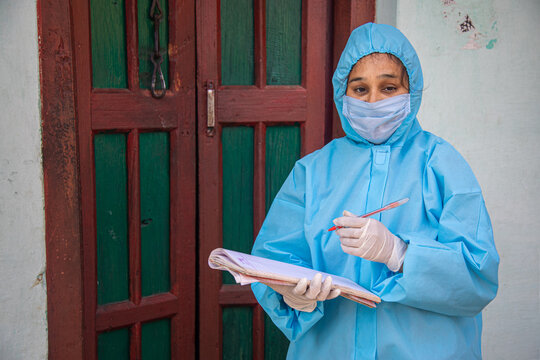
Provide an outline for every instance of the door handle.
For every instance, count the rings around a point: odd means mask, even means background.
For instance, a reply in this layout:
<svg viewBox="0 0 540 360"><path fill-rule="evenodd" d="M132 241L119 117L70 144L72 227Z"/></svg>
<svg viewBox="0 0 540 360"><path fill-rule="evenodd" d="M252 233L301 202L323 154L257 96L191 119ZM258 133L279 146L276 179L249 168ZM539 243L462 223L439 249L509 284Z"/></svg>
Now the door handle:
<svg viewBox="0 0 540 360"><path fill-rule="evenodd" d="M207 81L206 92L207 90L207 123L206 136L213 136L215 132L216 119L215 118L215 92L214 85L213 81Z"/></svg>

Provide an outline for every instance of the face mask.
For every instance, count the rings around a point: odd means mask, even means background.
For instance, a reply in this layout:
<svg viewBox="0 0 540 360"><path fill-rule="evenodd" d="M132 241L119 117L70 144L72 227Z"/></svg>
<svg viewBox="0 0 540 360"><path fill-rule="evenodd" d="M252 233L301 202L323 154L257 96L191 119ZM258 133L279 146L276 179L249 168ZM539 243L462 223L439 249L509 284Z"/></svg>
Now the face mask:
<svg viewBox="0 0 540 360"><path fill-rule="evenodd" d="M410 94L402 94L385 99L372 103L367 102L344 95L343 98L343 116L347 119L354 130L363 138L374 144L380 144L387 141L410 113Z"/></svg>

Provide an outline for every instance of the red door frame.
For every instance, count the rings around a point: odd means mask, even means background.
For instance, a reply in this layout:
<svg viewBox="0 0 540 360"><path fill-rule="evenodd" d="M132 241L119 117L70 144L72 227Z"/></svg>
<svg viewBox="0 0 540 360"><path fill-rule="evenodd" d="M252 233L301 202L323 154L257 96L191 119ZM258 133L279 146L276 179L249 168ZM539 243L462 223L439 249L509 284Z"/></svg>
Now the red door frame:
<svg viewBox="0 0 540 360"><path fill-rule="evenodd" d="M43 167L44 179L46 237L48 338L50 359L85 359L85 330L90 325L84 316L83 267L83 229L90 224L84 224L82 201L89 196L82 191L81 180L85 175L81 168L81 152L88 144L81 143L78 131L79 122L84 120L82 101L77 95L76 81L82 81L75 74L75 67L90 66L84 59L75 58L74 49L81 45L74 37L74 18L80 16L78 11L85 3L79 0L48 1L37 0L40 69ZM375 19L375 0L334 0L333 61L335 65L351 30L358 25ZM332 136L327 136L326 140L339 134L339 120L334 114L334 121L325 127L332 129ZM195 347L195 339L185 339L187 348ZM257 219L261 220L264 209L258 209ZM189 128L183 132L189 136ZM206 111L199 107L199 112ZM210 212L209 216L218 215ZM202 16L198 10L197 16Z"/></svg>
<svg viewBox="0 0 540 360"><path fill-rule="evenodd" d="M54 2L37 0L40 67L43 169L45 204L47 308L48 326L48 359L83 359L84 354L83 339L83 304L81 206L80 198L79 163L75 98L73 43L71 24L72 17L70 3L66 1L58 1Z"/></svg>

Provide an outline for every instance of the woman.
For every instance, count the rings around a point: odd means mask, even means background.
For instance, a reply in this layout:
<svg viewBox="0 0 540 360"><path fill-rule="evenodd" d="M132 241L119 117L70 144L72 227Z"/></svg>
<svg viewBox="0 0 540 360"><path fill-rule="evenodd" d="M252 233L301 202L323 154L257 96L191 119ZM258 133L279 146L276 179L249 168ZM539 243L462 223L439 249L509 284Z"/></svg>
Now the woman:
<svg viewBox="0 0 540 360"><path fill-rule="evenodd" d="M253 247L252 254L316 269L349 278L380 296L382 301L374 310L338 296L338 291L330 291L331 279L314 278L309 288L305 279L295 287L252 284L254 295L274 322L291 341L287 359L481 359L481 311L495 296L497 289L498 256L494 245L491 226L480 188L469 166L453 147L439 137L422 130L416 118L421 100L423 81L419 60L411 44L397 29L387 25L367 24L352 32L333 77L334 99L346 136L335 140L298 161L275 199ZM354 217L406 197L411 199L406 205L373 216L368 220ZM335 232L329 232L332 221L343 228Z"/></svg>

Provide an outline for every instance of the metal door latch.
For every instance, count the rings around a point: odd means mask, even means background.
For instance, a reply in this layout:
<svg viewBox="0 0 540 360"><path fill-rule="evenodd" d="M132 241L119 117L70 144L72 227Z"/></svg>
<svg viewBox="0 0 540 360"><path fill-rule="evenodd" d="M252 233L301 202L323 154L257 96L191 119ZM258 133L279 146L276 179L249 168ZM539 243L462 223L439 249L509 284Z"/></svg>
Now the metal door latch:
<svg viewBox="0 0 540 360"><path fill-rule="evenodd" d="M166 86L164 76L161 67L163 60L163 56L160 51L159 25L163 18L163 13L158 0L153 0L150 11L150 17L154 24L154 52L150 56L153 67L151 82L151 95L157 99L164 97L166 93ZM157 78L159 78L159 88L156 87Z"/></svg>
<svg viewBox="0 0 540 360"><path fill-rule="evenodd" d="M206 136L213 136L215 132L216 119L215 118L215 92L214 85L212 81L207 81L206 87L207 97L207 121Z"/></svg>

